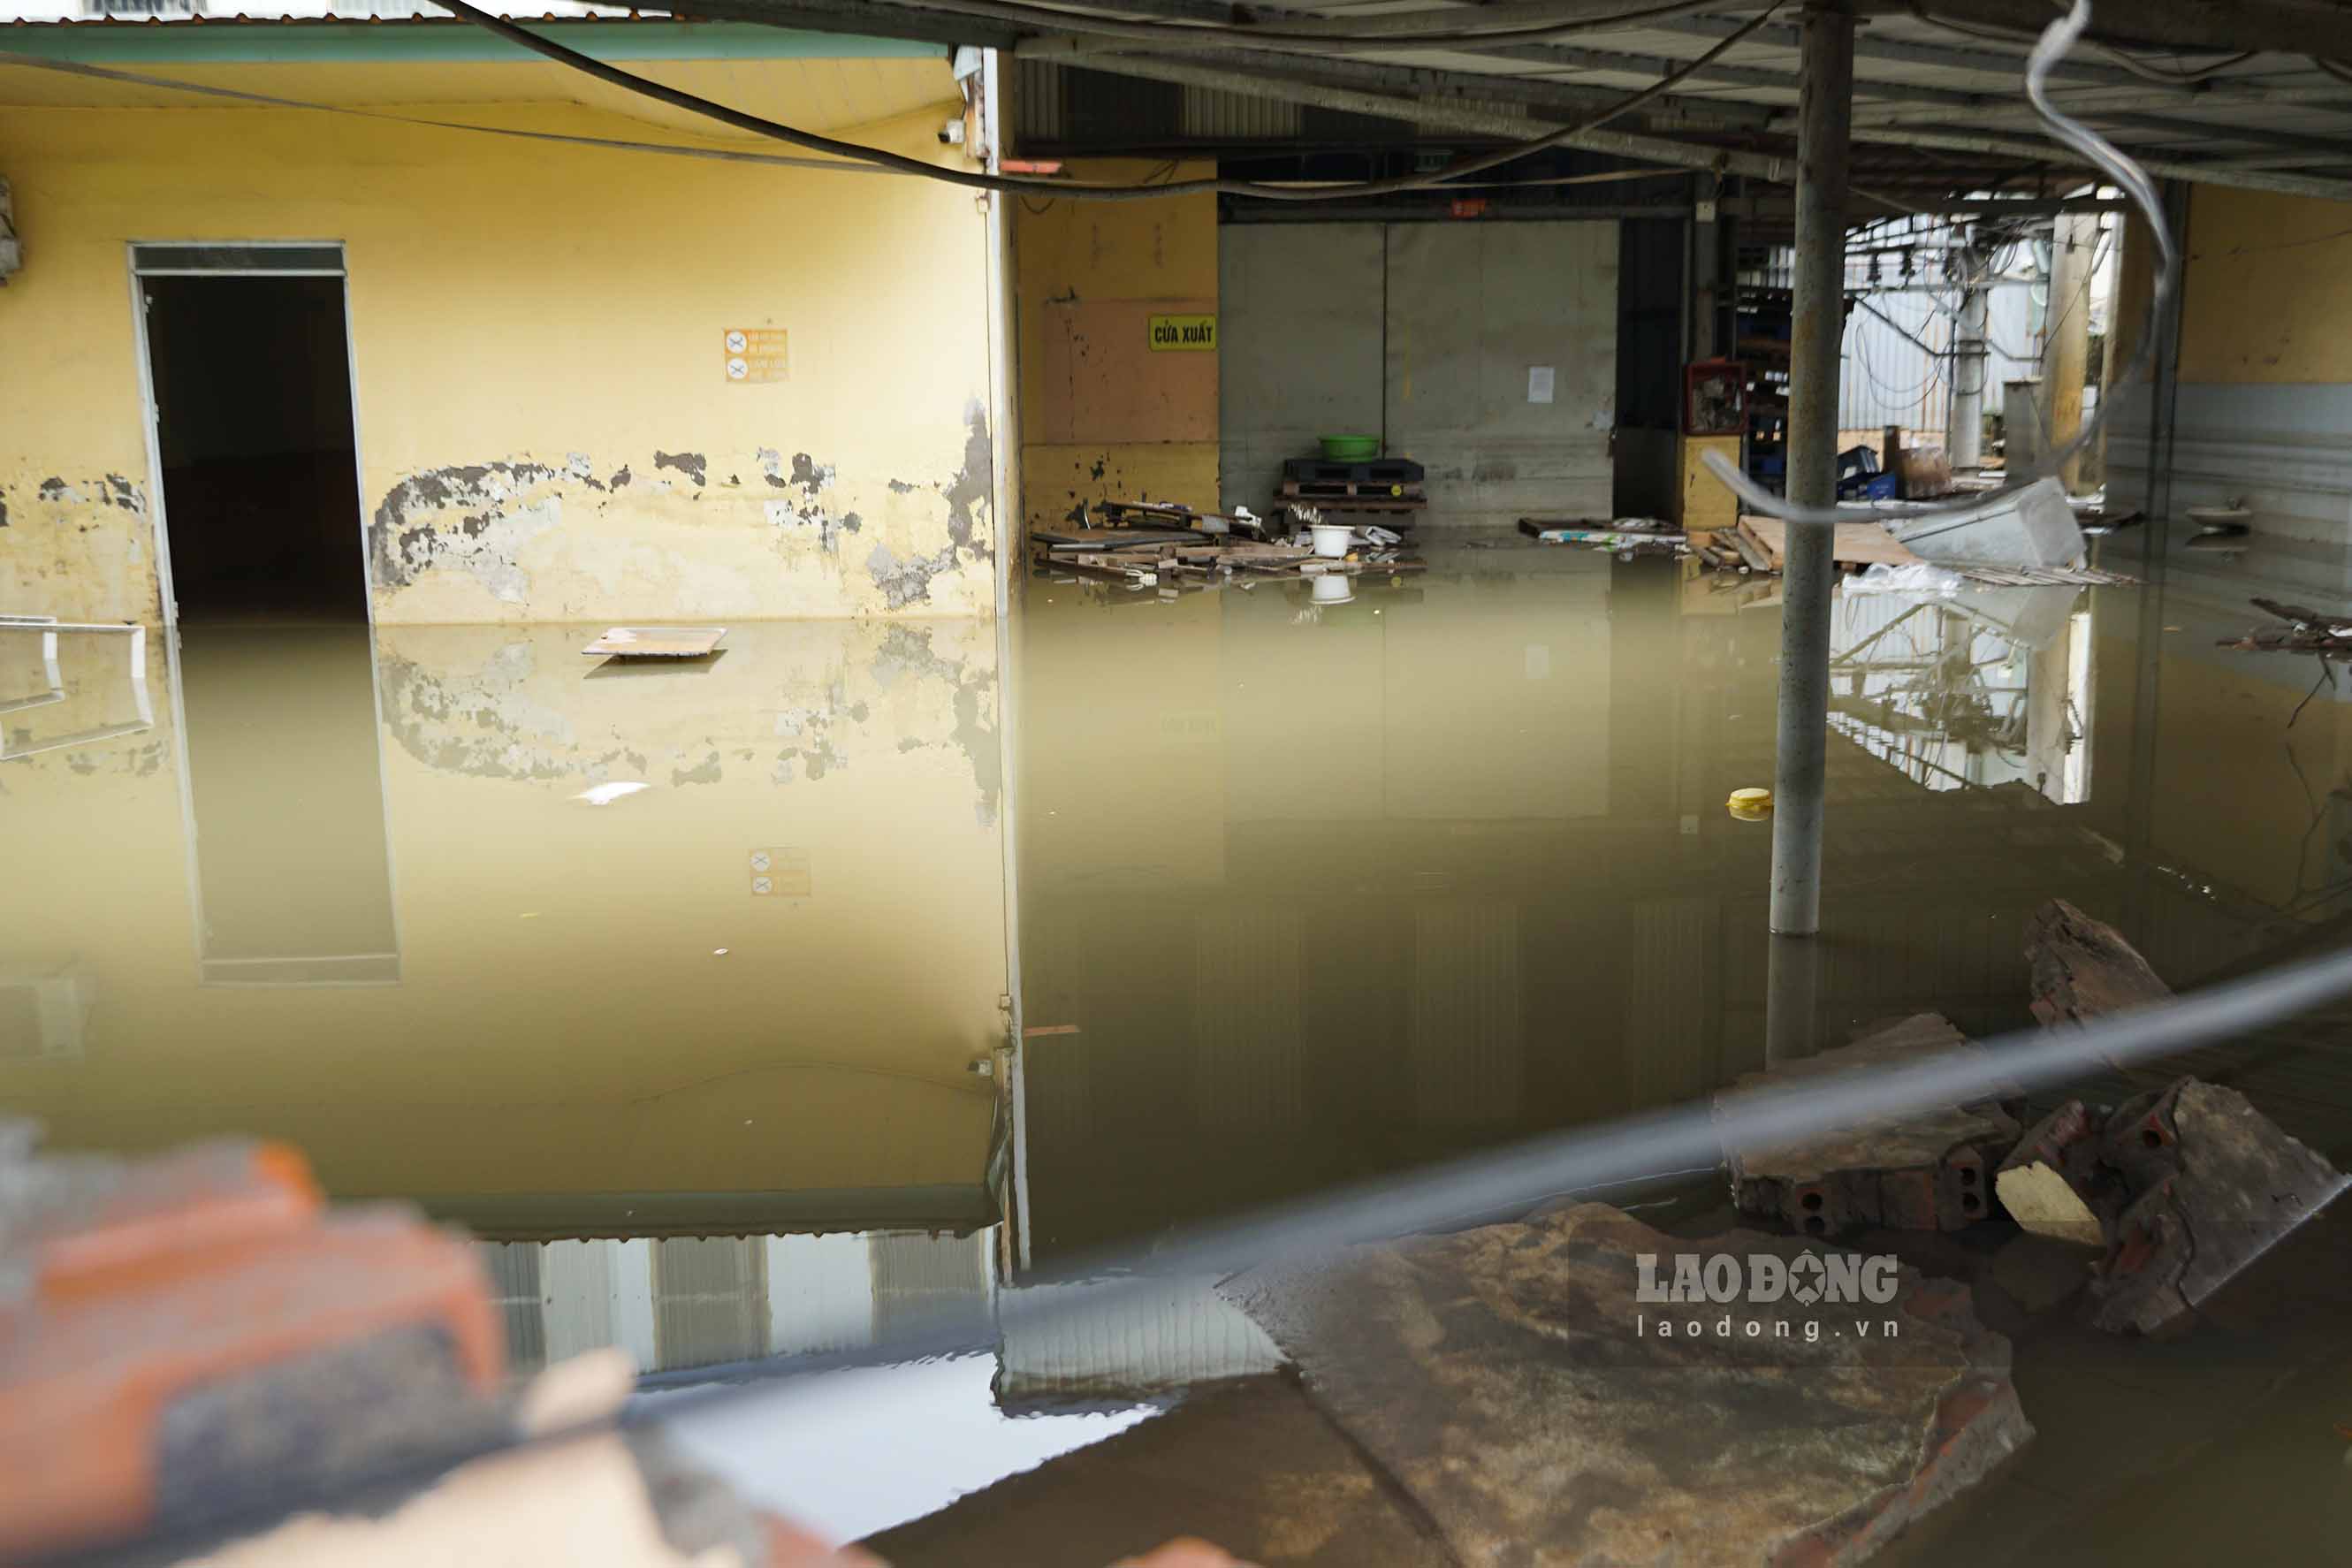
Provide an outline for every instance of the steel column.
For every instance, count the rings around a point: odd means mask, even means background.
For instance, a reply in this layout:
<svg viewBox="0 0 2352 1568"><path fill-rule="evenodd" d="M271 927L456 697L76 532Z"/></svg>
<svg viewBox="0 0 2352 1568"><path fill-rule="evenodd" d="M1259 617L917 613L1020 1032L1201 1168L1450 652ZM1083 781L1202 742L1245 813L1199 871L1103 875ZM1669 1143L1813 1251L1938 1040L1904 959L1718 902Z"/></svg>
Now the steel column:
<svg viewBox="0 0 2352 1568"><path fill-rule="evenodd" d="M1834 502L1840 368L1843 322L1844 246L1854 31L1853 13L1846 4L1816 0L1803 17L1786 495L1797 505L1823 508ZM1792 525L1786 532L1769 928L1778 934L1808 936L1818 931L1828 700L1831 595L1834 572L1832 533L1821 526Z"/></svg>

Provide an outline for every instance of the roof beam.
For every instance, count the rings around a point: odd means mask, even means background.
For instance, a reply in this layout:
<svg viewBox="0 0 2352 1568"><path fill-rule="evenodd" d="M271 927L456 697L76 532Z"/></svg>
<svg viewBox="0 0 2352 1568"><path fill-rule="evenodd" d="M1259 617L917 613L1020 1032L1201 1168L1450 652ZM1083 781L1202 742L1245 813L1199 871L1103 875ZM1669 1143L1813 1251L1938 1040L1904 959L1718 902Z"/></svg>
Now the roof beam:
<svg viewBox="0 0 2352 1568"><path fill-rule="evenodd" d="M2130 154L2150 175L2336 200L2352 199L2352 185L2344 181L2233 166L2230 164L2156 155L2135 150ZM2080 165L2084 161L2056 144L1995 134L1953 130L1855 126L1851 132L1855 142L1990 154L2049 164Z"/></svg>
<svg viewBox="0 0 2352 1568"><path fill-rule="evenodd" d="M2258 88L2227 96L2201 99L2186 96L2174 89L2142 87L2132 89L2086 88L2063 90L2056 96L2066 111L2080 115L2131 110L2210 108L2307 107L2352 112L2352 89L2342 86ZM1890 103L1856 108L1856 120L1899 125L1922 111ZM1978 100L1984 113L2032 116L2032 110L2021 95L1988 95Z"/></svg>
<svg viewBox="0 0 2352 1568"><path fill-rule="evenodd" d="M781 27L938 42L943 49L957 43L1010 49L1019 31L1002 23L856 0L695 0L691 15L698 18L746 21Z"/></svg>
<svg viewBox="0 0 2352 1568"><path fill-rule="evenodd" d="M2333 136L2251 125L2227 125L2167 116L2112 110L2105 104L2068 103L2063 106L2070 114L2085 121L2132 129L2170 141L2252 142L2288 151L2329 153L2352 162L2352 135ZM1996 129L2040 135L2040 121L2029 103L1983 103L1975 112L1999 123ZM1875 119L1856 124L1856 131L1939 122L1934 114L1907 114L1896 119ZM1771 129L1785 132L1793 132L1793 114L1776 114Z"/></svg>
<svg viewBox="0 0 2352 1568"><path fill-rule="evenodd" d="M1858 30L1855 50L1857 61L1868 60L2007 77L2021 83L2027 43L2021 39L2015 55L1967 43L1955 34L1951 45L1925 45L1890 37L1874 37L1865 26ZM2073 58L2056 63L2052 71L2054 79L2106 85L2149 85L2121 68ZM1663 19L1643 25L1643 30L1672 33L1715 43L1734 31L1738 24L1696 16ZM1757 45L1794 51L1798 48L1799 27L1775 21L1758 30L1751 40ZM1955 9L1966 0L1946 0L1947 5Z"/></svg>
<svg viewBox="0 0 2352 1568"><path fill-rule="evenodd" d="M1517 102L1560 110L1570 117L1610 108L1627 96L1622 89L1511 75L1328 58L1315 60L1311 74L1318 79L1380 89L1402 91L1429 101L1443 101L1449 97ZM1735 100L1675 98L1671 95L1646 104L1626 119L1654 130L1721 132L1763 130L1775 115L1771 107ZM1022 58L1049 58L1083 69L1096 63L1096 54L1083 49L1064 58L1040 39L1015 51ZM1156 58L1188 60L1201 64L1231 64L1231 51L1168 51Z"/></svg>
<svg viewBox="0 0 2352 1568"><path fill-rule="evenodd" d="M2254 50L2352 59L2352 10L2334 0L2132 0L2126 5L2109 4L2095 9L2089 36L2123 46L2158 46L2214 54ZM2055 15L2050 0L1944 0L1928 7L1963 24L2002 27L2037 36ZM1909 14L1912 0L1862 0L1863 14Z"/></svg>
<svg viewBox="0 0 2352 1568"><path fill-rule="evenodd" d="M1341 84L1311 81L1292 68L1279 74L1123 54L1086 57L1083 67L1113 74L1233 92L1240 95L1402 121L1435 129L1513 141L1529 140L1561 128L1537 116L1507 115L1466 105L1437 103L1399 95L1370 92ZM1742 174L1780 184L1794 180L1793 159L1667 140L1604 129L1583 132L1567 140L1564 145L1670 167Z"/></svg>

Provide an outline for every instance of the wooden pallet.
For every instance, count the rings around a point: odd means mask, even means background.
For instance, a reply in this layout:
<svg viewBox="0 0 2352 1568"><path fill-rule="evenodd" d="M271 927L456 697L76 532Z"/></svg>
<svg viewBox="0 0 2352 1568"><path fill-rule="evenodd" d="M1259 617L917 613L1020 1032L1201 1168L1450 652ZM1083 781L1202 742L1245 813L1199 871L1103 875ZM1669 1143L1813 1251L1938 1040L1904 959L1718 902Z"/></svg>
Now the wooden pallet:
<svg viewBox="0 0 2352 1568"><path fill-rule="evenodd" d="M1313 458L1286 459L1282 475L1285 483L1352 482L1381 485L1402 484L1416 486L1424 479L1424 469L1419 463L1399 458L1369 459L1359 461L1334 461Z"/></svg>
<svg viewBox="0 0 2352 1568"><path fill-rule="evenodd" d="M1407 500L1418 505L1425 504L1425 494L1421 484L1402 481L1376 480L1286 480L1280 487L1277 497L1286 504L1303 502L1309 504L1326 500Z"/></svg>

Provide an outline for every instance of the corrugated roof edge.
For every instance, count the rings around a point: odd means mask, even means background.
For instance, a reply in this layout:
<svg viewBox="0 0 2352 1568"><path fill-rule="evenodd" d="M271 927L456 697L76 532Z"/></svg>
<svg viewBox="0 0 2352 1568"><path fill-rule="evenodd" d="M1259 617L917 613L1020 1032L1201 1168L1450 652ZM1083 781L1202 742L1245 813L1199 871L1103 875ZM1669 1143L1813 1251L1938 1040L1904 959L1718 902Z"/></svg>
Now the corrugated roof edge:
<svg viewBox="0 0 2352 1568"><path fill-rule="evenodd" d="M0 27L0 52L95 63L255 64L347 63L524 63L536 56L456 17L250 17L240 16L175 18L14 19ZM942 54L946 46L917 40L800 30L633 11L625 16L554 16L501 13L507 18L559 38L578 30L603 30L593 50L600 59L632 60L932 58Z"/></svg>

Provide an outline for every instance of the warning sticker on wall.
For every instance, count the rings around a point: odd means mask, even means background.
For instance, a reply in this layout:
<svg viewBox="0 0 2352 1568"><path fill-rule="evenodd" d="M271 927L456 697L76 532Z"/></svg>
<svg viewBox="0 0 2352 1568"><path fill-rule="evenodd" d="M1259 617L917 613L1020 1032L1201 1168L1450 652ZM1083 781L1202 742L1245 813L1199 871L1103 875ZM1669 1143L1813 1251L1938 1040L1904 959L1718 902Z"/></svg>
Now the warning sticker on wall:
<svg viewBox="0 0 2352 1568"><path fill-rule="evenodd" d="M724 374L730 383L772 383L788 379L788 332L784 328L727 329L723 335Z"/></svg>
<svg viewBox="0 0 2352 1568"><path fill-rule="evenodd" d="M1213 352L1216 347L1216 317L1212 314L1201 315L1153 315L1149 318L1150 347L1152 352Z"/></svg>

